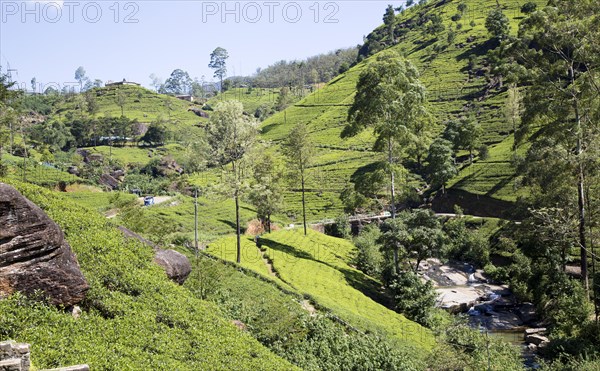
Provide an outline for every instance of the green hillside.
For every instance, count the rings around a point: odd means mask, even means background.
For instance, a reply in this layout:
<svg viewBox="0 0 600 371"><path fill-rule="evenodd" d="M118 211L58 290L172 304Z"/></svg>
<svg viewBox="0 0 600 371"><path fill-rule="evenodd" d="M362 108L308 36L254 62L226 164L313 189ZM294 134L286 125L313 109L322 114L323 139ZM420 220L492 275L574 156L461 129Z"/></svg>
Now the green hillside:
<svg viewBox="0 0 600 371"><path fill-rule="evenodd" d="M272 265L272 270L276 273L271 273L259 251L251 238L243 238L242 266L249 268L266 277L315 301L317 305L331 311L342 319L364 331L381 333L394 339L405 346L414 346L423 350L431 349L434 343L433 337L430 331L407 319L402 315L387 308L376 301L381 298L377 288L382 285L348 264L355 249L350 242L312 231L306 236L299 230L284 230L261 236L260 240L265 249L264 254ZM235 238L231 237L212 242L209 246L208 252L226 260L235 261Z"/></svg>
<svg viewBox="0 0 600 371"><path fill-rule="evenodd" d="M400 41L393 48L402 54L415 64L421 73L421 79L428 91L429 106L440 131L446 121L459 116L471 105L484 132L482 141L490 147L490 157L484 161L477 161L471 166L465 167L451 184L451 188L461 189L471 193L512 201L516 198L513 188L513 170L510 163L512 136L512 128L504 118L503 109L506 93L501 90L489 88L480 66L469 76L469 58L479 63L492 45L484 25L488 12L497 6L495 1L468 1L433 2L406 10L397 16L397 24L415 24L426 15L437 14L442 17L446 30L436 38L410 26ZM318 157L308 184L310 190L307 206L313 213L313 218L319 215L318 210L324 210L319 200L339 193L355 171L361 167L382 159L382 155L371 151L373 137L366 131L356 137L340 140L340 134L345 124L348 110L352 102L360 70L375 57L370 57L334 79L320 89L284 111L273 115L262 124L262 132L265 139L277 142L284 138L291 128L298 123L307 123L313 139L319 148ZM502 5L504 12L510 19L513 34L523 16L520 12L521 3L514 1L504 1ZM449 19L458 12L456 7L460 3L467 3L467 11L457 23ZM456 30L456 23L462 24L454 40L449 46L446 41L449 26ZM286 207L298 211L297 197L288 194L286 200L292 203ZM340 212L340 204L336 196L328 215ZM383 26L373 32L373 39L382 38ZM541 6L545 1L535 1Z"/></svg>
<svg viewBox="0 0 600 371"><path fill-rule="evenodd" d="M205 120L188 110L192 107L199 107L193 103L176 98L172 96L159 94L142 87L127 85L113 86L92 89L87 93L93 96L97 105L97 109L93 116L98 117L120 117L122 113L127 118L148 124L158 119L168 120L171 124L169 128L173 134L173 139L180 141L185 139L191 135L197 136L200 130L194 126ZM88 109L82 94L73 96L57 107L56 117L60 119L66 119L69 114L76 114ZM119 104L118 95L124 96L123 111Z"/></svg>
<svg viewBox="0 0 600 371"><path fill-rule="evenodd" d="M208 100L207 105L214 106L222 101L231 100L236 100L242 103L244 107L244 111L252 116L259 107L264 105L271 107L275 105L279 96L280 89L256 88L249 89L247 88L231 88L223 93Z"/></svg>
<svg viewBox="0 0 600 371"><path fill-rule="evenodd" d="M0 301L0 332L3 337L32 344L33 361L37 367L50 368L72 364L88 363L93 369L230 369L234 367L244 369L293 369L292 365L272 354L249 335L240 331L222 317L217 306L193 297L188 290L168 280L161 268L152 263L153 253L152 249L135 241L128 240L104 217L78 205L57 194L34 186L11 182L28 198L43 208L63 229L77 257L90 288L82 307L84 311L80 319L74 319L71 314L33 300L27 300L19 295Z"/></svg>

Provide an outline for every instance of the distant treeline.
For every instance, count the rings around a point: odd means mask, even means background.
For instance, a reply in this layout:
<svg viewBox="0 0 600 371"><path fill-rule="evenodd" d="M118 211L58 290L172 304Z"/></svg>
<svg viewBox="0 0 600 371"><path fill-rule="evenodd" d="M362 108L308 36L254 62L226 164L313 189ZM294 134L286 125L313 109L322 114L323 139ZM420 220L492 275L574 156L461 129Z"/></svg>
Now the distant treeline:
<svg viewBox="0 0 600 371"><path fill-rule="evenodd" d="M306 84L314 84L327 82L337 75L346 71L356 62L358 54L358 47L352 47L310 57L304 60L282 61L277 62L263 69L258 69L253 76L245 77L231 77L227 79L235 86L246 84L263 88L292 87L302 86Z"/></svg>

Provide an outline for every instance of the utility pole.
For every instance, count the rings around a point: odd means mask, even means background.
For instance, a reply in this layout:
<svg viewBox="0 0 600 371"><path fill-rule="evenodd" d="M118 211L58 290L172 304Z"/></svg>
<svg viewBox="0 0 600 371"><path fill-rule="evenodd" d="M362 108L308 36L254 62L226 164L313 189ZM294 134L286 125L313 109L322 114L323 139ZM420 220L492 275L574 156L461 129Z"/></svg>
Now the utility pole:
<svg viewBox="0 0 600 371"><path fill-rule="evenodd" d="M199 249L198 240L198 200L197 202L198 192L197 187L195 188L194 199L194 218L195 222L194 226L195 226L194 230L195 246L195 251L197 257Z"/></svg>

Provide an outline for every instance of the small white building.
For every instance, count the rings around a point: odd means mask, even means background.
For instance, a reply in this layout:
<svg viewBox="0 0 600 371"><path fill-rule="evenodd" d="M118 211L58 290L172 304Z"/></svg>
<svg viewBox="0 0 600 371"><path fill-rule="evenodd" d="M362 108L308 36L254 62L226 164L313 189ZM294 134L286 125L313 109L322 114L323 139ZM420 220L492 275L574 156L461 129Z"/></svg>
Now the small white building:
<svg viewBox="0 0 600 371"><path fill-rule="evenodd" d="M105 85L106 87L113 86L127 85L136 86L140 86L141 84L135 82L127 81L125 78L121 81L116 82L108 81Z"/></svg>

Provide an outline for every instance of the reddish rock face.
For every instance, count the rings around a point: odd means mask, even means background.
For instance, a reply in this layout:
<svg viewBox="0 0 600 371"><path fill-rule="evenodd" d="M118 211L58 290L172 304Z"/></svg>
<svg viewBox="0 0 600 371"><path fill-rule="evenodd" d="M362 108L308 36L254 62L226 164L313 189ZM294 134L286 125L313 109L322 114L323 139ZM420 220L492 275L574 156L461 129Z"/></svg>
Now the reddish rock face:
<svg viewBox="0 0 600 371"><path fill-rule="evenodd" d="M14 188L0 182L0 298L17 291L27 294L31 294L41 290L53 305L73 306L83 300L89 287L81 271L76 258L59 227L37 206L23 196Z"/></svg>

